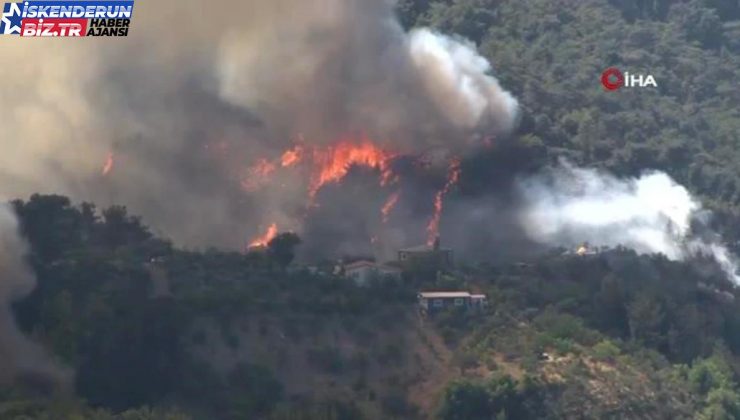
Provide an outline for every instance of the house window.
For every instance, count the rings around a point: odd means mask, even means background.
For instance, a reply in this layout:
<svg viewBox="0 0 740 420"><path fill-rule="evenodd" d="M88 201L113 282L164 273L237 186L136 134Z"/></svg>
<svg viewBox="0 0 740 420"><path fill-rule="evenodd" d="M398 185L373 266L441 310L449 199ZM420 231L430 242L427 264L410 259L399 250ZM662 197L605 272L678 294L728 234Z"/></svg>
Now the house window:
<svg viewBox="0 0 740 420"><path fill-rule="evenodd" d="M464 302L464 299L462 298L456 298L455 301L455 306L463 306Z"/></svg>
<svg viewBox="0 0 740 420"><path fill-rule="evenodd" d="M444 305L443 300L441 299L437 299L433 301L433 306L436 307L443 307Z"/></svg>

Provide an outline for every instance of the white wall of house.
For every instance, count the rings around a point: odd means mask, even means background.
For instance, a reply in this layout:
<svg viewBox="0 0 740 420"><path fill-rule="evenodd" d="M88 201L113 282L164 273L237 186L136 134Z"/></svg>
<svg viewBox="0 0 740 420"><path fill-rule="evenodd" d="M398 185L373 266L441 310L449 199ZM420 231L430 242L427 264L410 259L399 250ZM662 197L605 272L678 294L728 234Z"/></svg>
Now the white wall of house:
<svg viewBox="0 0 740 420"><path fill-rule="evenodd" d="M374 267L370 266L361 266L363 267L354 268L350 270L347 270L346 275L351 279L358 285L365 285L369 283L376 275L376 271Z"/></svg>
<svg viewBox="0 0 740 420"><path fill-rule="evenodd" d="M354 281L357 285L365 285L374 279L387 278L401 279L401 275L400 271L392 269L384 269L386 268L370 265L366 265L358 267L352 268L346 270L346 276Z"/></svg>

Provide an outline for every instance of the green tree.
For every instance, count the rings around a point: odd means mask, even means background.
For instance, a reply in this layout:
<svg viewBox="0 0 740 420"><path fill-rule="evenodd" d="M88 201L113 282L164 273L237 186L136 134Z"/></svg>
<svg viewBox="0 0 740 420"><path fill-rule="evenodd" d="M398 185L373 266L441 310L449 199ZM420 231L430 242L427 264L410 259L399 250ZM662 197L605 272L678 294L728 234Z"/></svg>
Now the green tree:
<svg viewBox="0 0 740 420"><path fill-rule="evenodd" d="M441 408L438 414L441 419L446 420L460 420L483 419L491 418L491 414L493 411L493 399L487 388L482 385L467 381L458 381L449 385L445 391Z"/></svg>
<svg viewBox="0 0 740 420"><path fill-rule="evenodd" d="M628 307L628 313L630 332L632 339L640 342L649 347L658 348L664 343L664 339L663 330L665 315L660 301L646 294L640 294L632 301Z"/></svg>
<svg viewBox="0 0 740 420"><path fill-rule="evenodd" d="M295 256L295 248L303 242L297 234L291 232L279 234L268 243L268 255L282 268L286 268L293 260Z"/></svg>

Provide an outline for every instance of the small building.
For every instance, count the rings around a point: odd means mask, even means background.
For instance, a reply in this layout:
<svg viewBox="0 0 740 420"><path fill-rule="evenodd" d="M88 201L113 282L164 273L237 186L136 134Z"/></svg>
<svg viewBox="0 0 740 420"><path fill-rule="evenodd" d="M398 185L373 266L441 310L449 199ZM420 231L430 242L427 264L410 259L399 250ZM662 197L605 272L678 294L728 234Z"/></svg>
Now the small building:
<svg viewBox="0 0 740 420"><path fill-rule="evenodd" d="M393 279L400 280L401 278L402 270L397 267L366 260L360 260L344 266L344 272L345 276L351 279L358 285L364 285L369 283L370 281L380 279Z"/></svg>
<svg viewBox="0 0 740 420"><path fill-rule="evenodd" d="M447 291L443 292L420 292L418 295L418 301L420 312L425 315L437 313L444 310L452 308L458 308L468 310L481 310L487 307L487 299L485 295L481 294L474 294L464 291Z"/></svg>
<svg viewBox="0 0 740 420"><path fill-rule="evenodd" d="M452 267L454 261L453 250L448 248L442 248L440 245L440 240L438 236L431 246L427 244L418 246L400 249L398 252L398 259L399 263L406 265L418 263L419 264L433 265L439 269L446 269Z"/></svg>
<svg viewBox="0 0 740 420"><path fill-rule="evenodd" d="M476 309L480 309L478 310L485 309L488 305L487 296L484 294L471 294L471 308Z"/></svg>

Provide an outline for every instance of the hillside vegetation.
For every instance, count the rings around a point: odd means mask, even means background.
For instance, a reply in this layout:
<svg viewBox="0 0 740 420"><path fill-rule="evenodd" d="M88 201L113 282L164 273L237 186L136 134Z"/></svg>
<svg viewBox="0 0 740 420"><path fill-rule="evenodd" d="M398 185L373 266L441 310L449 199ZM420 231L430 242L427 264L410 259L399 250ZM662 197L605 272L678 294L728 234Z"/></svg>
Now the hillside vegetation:
<svg viewBox="0 0 740 420"><path fill-rule="evenodd" d="M514 92L522 107L522 120L515 139L526 151L517 152L528 157L533 168L564 156L578 164L601 167L620 175L635 175L647 169L663 170L723 214L735 215L740 203L740 148L738 144L740 127L740 6L734 0L664 0L660 1L600 0L538 0L526 1L470 0L447 1L401 0L403 20L408 26L431 25L446 33L456 33L475 42L494 66L494 72L504 86ZM605 92L599 80L602 71L613 66L634 74L653 74L658 84L658 90L624 89L617 92ZM737 236L734 222L722 226Z"/></svg>
<svg viewBox="0 0 740 420"><path fill-rule="evenodd" d="M0 417L39 419L177 418L272 419L441 418L446 419L615 417L636 418L733 418L740 413L740 399L736 379L740 348L740 304L731 285L706 262L676 263L659 256L640 256L626 249L609 250L582 257L557 250L536 260L502 265L466 264L440 275L431 275L423 266L406 271L402 280L377 280L363 287L321 265L312 270L289 262L295 245L283 248L281 235L266 248L248 254L179 250L154 235L120 206L98 212L91 204L75 206L61 196L34 196L29 201L13 203L32 248L31 262L40 282L34 294L16 305L17 318L27 334L47 346L60 362L75 369L74 394L41 394L32 382L1 391ZM485 292L491 305L482 313L452 311L424 318L416 311L416 292L421 289L458 289Z"/></svg>

